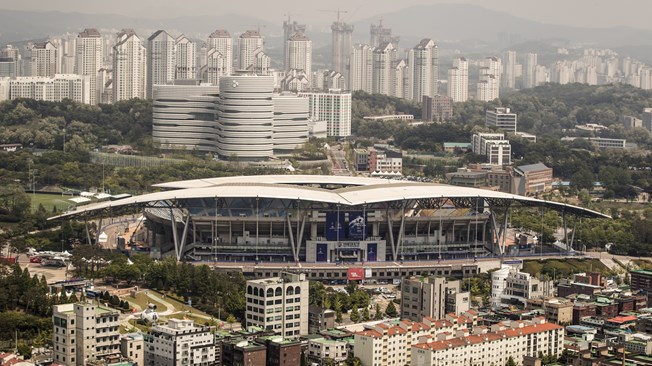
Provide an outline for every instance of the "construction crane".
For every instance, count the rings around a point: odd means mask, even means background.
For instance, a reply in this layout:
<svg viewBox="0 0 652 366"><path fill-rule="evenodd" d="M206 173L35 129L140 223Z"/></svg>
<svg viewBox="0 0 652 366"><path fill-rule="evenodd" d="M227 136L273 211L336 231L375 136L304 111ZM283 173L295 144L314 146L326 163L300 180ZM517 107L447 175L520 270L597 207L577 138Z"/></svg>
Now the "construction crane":
<svg viewBox="0 0 652 366"><path fill-rule="evenodd" d="M336 10L317 10L321 12L326 12L337 13L337 22L340 22L340 14L345 14L349 12L345 10L340 10L339 8Z"/></svg>

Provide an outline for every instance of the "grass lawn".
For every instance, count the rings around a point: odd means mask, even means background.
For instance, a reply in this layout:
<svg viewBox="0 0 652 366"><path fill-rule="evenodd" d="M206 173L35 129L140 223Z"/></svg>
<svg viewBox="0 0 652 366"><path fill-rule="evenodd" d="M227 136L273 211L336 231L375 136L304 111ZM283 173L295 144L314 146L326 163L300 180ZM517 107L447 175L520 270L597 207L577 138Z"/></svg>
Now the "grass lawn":
<svg viewBox="0 0 652 366"><path fill-rule="evenodd" d="M140 309L143 310L147 309L148 304L151 303L157 306L157 312L161 313L167 310L167 306L166 306L146 295L144 291L137 293L135 298L130 295L122 297L130 303L137 304ZM151 290L146 290L149 291Z"/></svg>
<svg viewBox="0 0 652 366"><path fill-rule="evenodd" d="M32 194L28 192L29 196L32 201L32 210L35 211L39 207L39 203L43 205L46 211L51 212L55 206L58 212L61 212L65 210L69 207L75 204L71 201L67 200L73 196L57 194Z"/></svg>
<svg viewBox="0 0 652 366"><path fill-rule="evenodd" d="M571 274L576 273L593 271L598 272L604 275L608 275L612 274L611 270L598 259L567 258L569 259L526 260L523 265L523 271L535 276L539 274L547 274L552 277L554 273L555 278L561 278L570 277Z"/></svg>

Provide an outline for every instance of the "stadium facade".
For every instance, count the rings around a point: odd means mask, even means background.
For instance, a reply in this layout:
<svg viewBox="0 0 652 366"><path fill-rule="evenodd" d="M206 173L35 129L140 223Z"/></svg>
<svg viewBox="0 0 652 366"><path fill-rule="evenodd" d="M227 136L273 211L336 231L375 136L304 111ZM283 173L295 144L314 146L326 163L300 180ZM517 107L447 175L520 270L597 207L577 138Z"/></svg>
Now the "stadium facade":
<svg viewBox="0 0 652 366"><path fill-rule="evenodd" d="M329 176L272 175L216 178L163 183L154 186L162 191L110 202L103 202L81 207L62 216L98 215L102 217L110 216L122 207L136 206L142 209L146 218L147 240L153 251L163 256L174 255L179 259L227 262L288 262L323 263L421 261L455 258L470 258L505 253L506 229L511 205L538 206L568 214L589 217L606 217L597 212L565 204L498 192L431 183L420 183L369 178Z"/></svg>

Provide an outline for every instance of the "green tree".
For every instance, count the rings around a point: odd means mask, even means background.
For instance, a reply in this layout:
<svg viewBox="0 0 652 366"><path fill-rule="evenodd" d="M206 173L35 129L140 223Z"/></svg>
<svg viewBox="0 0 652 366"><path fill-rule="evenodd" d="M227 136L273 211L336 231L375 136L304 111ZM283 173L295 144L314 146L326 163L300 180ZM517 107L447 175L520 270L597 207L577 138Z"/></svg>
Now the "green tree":
<svg viewBox="0 0 652 366"><path fill-rule="evenodd" d="M365 321L369 321L371 319L369 309L368 307L365 307L362 312L362 320Z"/></svg>
<svg viewBox="0 0 652 366"><path fill-rule="evenodd" d="M352 322L357 323L360 319L360 314L358 309L355 308L351 310L350 319Z"/></svg>
<svg viewBox="0 0 652 366"><path fill-rule="evenodd" d="M517 366L515 361L514 360L512 356L509 356L508 360L507 361L505 366Z"/></svg>
<svg viewBox="0 0 652 366"><path fill-rule="evenodd" d="M382 320L383 318L383 312L381 311L380 304L378 303L376 303L375 307L374 320Z"/></svg>
<svg viewBox="0 0 652 366"><path fill-rule="evenodd" d="M398 312L394 303L390 301L385 310L385 313L388 317L393 318L397 317L398 316Z"/></svg>
<svg viewBox="0 0 652 366"><path fill-rule="evenodd" d="M588 168L584 167L571 176L571 182L578 190L585 189L589 190L593 187L593 183L595 178L592 172Z"/></svg>

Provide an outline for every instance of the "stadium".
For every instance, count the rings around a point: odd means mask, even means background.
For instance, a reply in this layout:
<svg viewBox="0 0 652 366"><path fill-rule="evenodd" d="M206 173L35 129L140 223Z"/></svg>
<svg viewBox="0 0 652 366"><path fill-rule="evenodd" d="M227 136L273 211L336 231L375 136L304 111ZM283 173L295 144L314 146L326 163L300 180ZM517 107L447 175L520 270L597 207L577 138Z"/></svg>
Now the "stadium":
<svg viewBox="0 0 652 366"><path fill-rule="evenodd" d="M299 175L271 175L228 177L171 182L154 185L160 191L113 201L102 202L80 207L57 218L100 217L100 229L102 218L111 217L125 208L142 211L146 219L144 241L156 256L174 256L179 260L202 261L226 263L230 262L330 264L362 263L367 264L403 261L427 261L518 254L519 245L507 245L507 227L511 208L519 206L534 207L561 212L565 225L567 216L593 218L608 217L598 212L571 205L493 191L440 184L357 177Z"/></svg>

